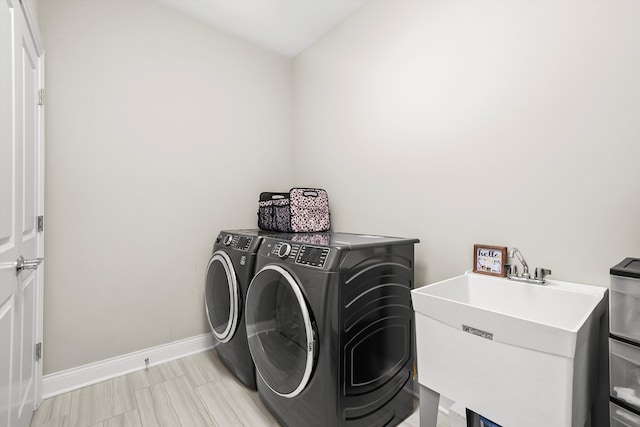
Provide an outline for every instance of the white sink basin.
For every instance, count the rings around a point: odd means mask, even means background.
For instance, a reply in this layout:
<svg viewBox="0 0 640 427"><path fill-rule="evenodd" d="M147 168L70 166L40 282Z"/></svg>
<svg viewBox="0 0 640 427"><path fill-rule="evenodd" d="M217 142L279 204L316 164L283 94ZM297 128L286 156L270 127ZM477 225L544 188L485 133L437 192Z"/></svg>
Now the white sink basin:
<svg viewBox="0 0 640 427"><path fill-rule="evenodd" d="M529 284L496 277L471 273L466 274L412 291L415 311L458 329L465 326L492 334L493 340L500 342L552 353L568 357L572 357L576 348L580 346L584 334L579 334L582 326L602 300L607 288L548 280L546 285Z"/></svg>
<svg viewBox="0 0 640 427"><path fill-rule="evenodd" d="M606 364L607 314L607 288L549 280L546 285L530 284L470 272L461 276L413 290L412 297L416 320L418 379L421 386L436 394L442 394L501 425L522 427L533 426L583 427L588 420L598 386L598 374L606 378Z"/></svg>

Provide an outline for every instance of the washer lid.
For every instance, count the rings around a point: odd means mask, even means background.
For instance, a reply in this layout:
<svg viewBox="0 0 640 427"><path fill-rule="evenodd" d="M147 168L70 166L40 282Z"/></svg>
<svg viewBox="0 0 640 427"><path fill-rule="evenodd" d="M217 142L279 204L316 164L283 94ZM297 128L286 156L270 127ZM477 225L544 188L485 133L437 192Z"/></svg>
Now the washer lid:
<svg viewBox="0 0 640 427"><path fill-rule="evenodd" d="M316 357L316 348L315 333L309 308L301 289L290 273L280 266L267 265L254 276L247 293L245 315L249 347L258 373L269 388L275 393L284 397L295 397L303 391L311 378Z"/></svg>
<svg viewBox="0 0 640 427"><path fill-rule="evenodd" d="M228 342L235 334L238 324L240 299L236 274L229 256L223 251L218 251L213 254L208 265L205 286L205 307L209 324L214 335L217 340L223 343Z"/></svg>

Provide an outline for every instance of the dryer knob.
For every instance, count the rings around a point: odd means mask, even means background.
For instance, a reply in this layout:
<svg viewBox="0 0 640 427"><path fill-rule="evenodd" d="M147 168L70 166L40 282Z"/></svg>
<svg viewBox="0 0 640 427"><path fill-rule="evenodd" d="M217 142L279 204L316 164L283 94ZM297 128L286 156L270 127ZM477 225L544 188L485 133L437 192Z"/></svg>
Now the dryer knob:
<svg viewBox="0 0 640 427"><path fill-rule="evenodd" d="M231 234L227 234L224 239L223 243L225 246L229 246L232 242L233 240L233 236Z"/></svg>
<svg viewBox="0 0 640 427"><path fill-rule="evenodd" d="M278 257L283 258L281 259L287 258L291 251L291 245L287 243L282 243L279 247L277 253Z"/></svg>

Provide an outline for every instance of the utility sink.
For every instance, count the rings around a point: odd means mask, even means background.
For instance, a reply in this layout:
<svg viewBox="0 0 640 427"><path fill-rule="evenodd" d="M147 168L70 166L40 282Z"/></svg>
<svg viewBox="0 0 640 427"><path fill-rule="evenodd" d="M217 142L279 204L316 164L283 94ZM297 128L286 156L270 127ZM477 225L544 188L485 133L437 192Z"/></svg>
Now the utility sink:
<svg viewBox="0 0 640 427"><path fill-rule="evenodd" d="M412 296L416 319L418 369L420 386L464 404L468 408L503 426L584 426L588 419L597 389L598 376L606 374L606 348L601 348L606 341L607 288L550 280L544 285L524 283L502 278L468 272L460 276L413 290Z"/></svg>
<svg viewBox="0 0 640 427"><path fill-rule="evenodd" d="M458 329L464 326L478 330L478 335L484 332L491 333L494 341L571 357L585 338L582 327L602 300L606 292L606 288L548 280L546 285L529 284L496 277L470 273L412 291L415 311Z"/></svg>

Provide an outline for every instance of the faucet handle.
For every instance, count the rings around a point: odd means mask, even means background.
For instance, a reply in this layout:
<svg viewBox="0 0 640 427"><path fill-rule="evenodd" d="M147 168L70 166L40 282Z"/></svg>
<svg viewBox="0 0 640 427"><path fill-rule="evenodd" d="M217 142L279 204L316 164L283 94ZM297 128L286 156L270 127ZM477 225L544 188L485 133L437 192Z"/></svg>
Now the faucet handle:
<svg viewBox="0 0 640 427"><path fill-rule="evenodd" d="M544 281L546 276L552 274L551 270L549 269L541 268L539 267L535 269L535 277L536 279Z"/></svg>

